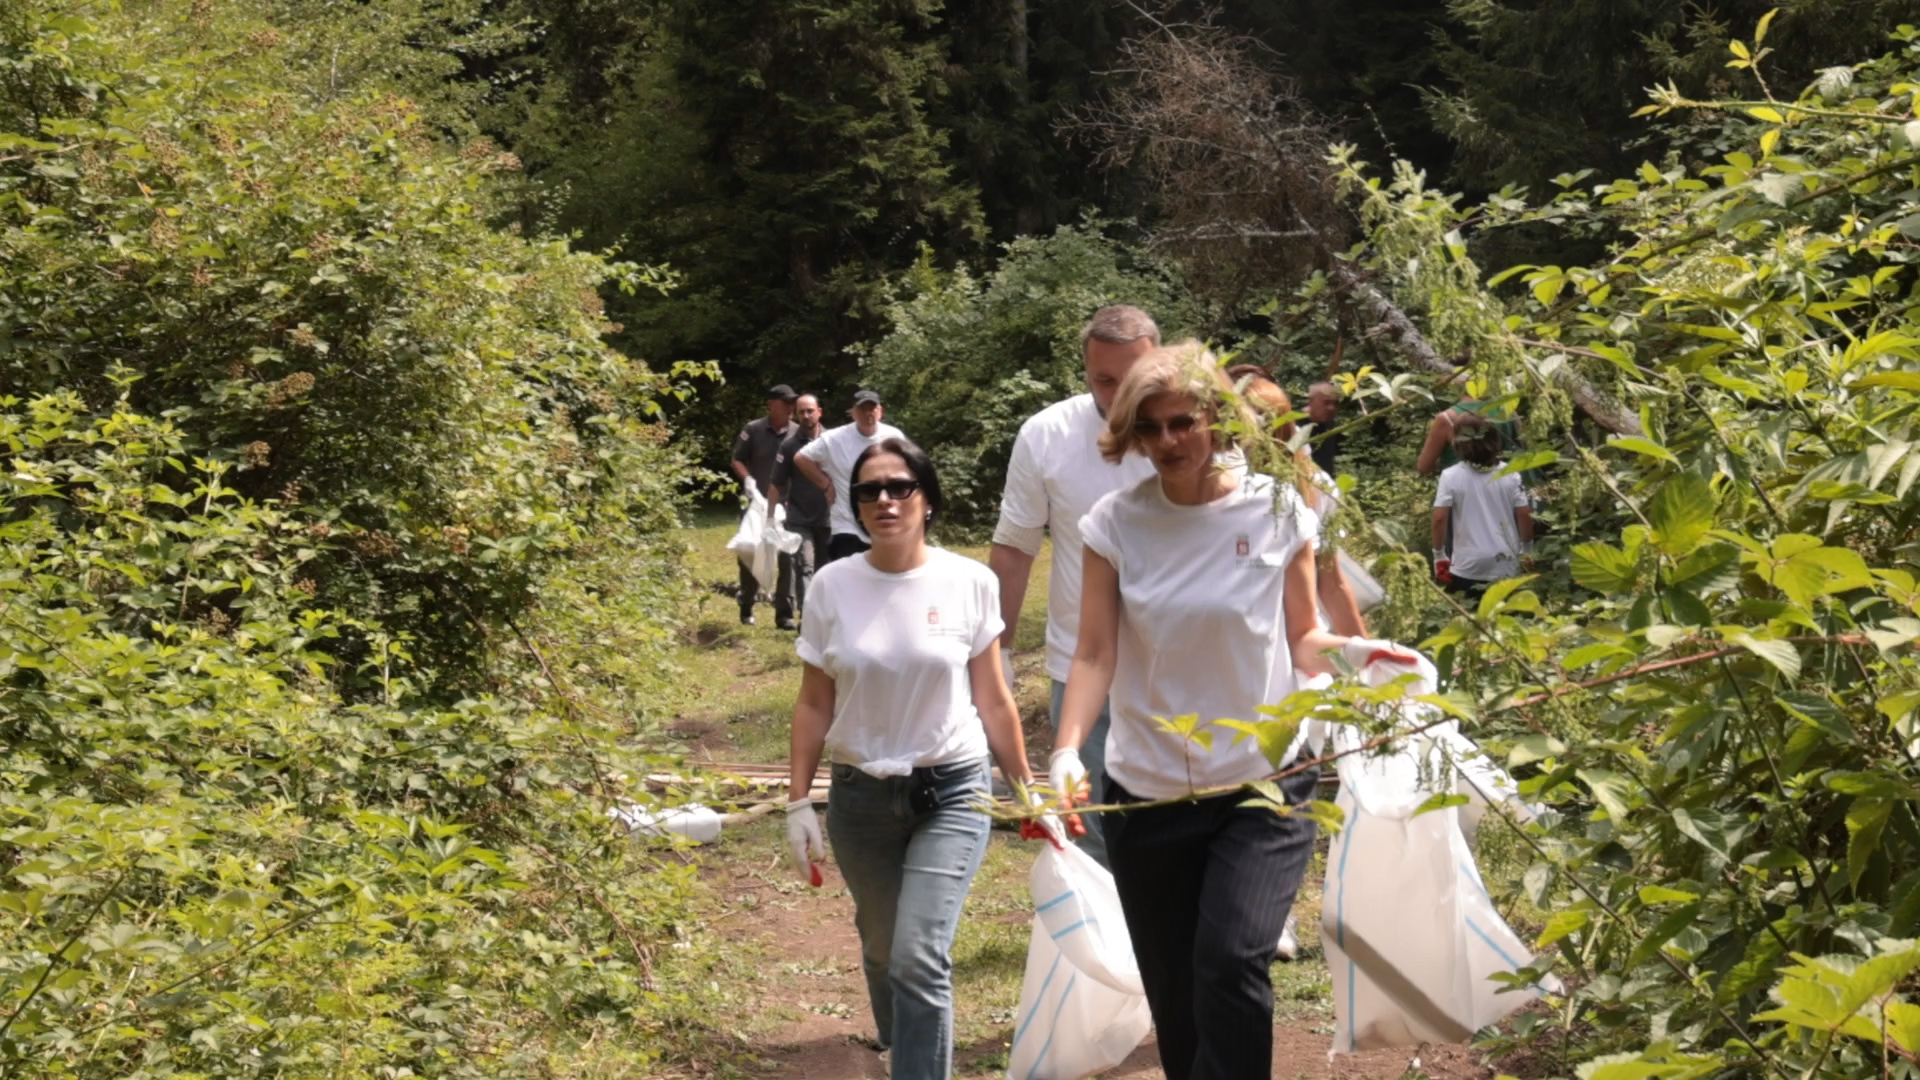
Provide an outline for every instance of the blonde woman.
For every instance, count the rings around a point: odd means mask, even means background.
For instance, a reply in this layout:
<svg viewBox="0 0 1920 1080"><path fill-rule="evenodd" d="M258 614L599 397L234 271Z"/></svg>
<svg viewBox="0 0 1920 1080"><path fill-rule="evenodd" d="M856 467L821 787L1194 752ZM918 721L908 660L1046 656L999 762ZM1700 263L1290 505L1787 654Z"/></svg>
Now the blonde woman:
<svg viewBox="0 0 1920 1080"><path fill-rule="evenodd" d="M1183 800L1112 813L1105 822L1112 869L1157 1030L1163 1067L1169 1080L1238 1080L1272 1075L1272 998L1269 970L1275 944L1311 855L1315 829L1308 819L1242 806L1243 793L1201 794L1261 779L1273 771L1256 744L1215 726L1196 739L1172 732L1158 718L1259 719L1258 708L1287 696L1296 686L1296 672L1331 673L1334 652L1356 667L1394 646L1324 631L1316 619L1315 516L1294 487L1236 467L1230 441L1217 426L1230 409L1248 432L1259 430L1208 351L1191 341L1148 353L1131 370L1116 396L1100 446L1109 461L1137 452L1151 460L1155 475L1101 499L1081 523L1085 544L1081 624L1049 780L1062 794L1078 792L1084 773L1076 751L1104 704L1110 703L1107 802L1121 804ZM1310 800L1317 775L1310 769L1281 782L1289 804Z"/></svg>
<svg viewBox="0 0 1920 1080"><path fill-rule="evenodd" d="M1320 528L1315 537L1317 553L1316 584L1320 609L1327 627L1336 633L1353 636L1365 636L1367 632L1364 619L1347 578L1338 561L1325 548L1325 525L1338 505L1337 488L1332 478L1319 468L1304 445L1291 455L1296 485L1308 507L1316 513ZM1267 416L1283 416L1293 411L1291 400L1282 388L1262 374L1251 374L1240 381L1241 392L1251 405ZM1283 448L1296 434L1295 422L1287 420L1272 432L1276 446Z"/></svg>

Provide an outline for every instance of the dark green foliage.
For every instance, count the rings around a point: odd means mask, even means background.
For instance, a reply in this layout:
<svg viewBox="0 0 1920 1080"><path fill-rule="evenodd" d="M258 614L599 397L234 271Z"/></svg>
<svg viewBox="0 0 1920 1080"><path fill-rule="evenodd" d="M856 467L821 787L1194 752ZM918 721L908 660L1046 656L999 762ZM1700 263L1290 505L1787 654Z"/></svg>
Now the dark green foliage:
<svg viewBox="0 0 1920 1080"><path fill-rule="evenodd" d="M629 1075L649 1072L727 1004L689 918L700 887L687 866L652 855L603 816L620 780L651 766L630 744L665 709L672 677L665 648L687 592L669 529L688 468L656 416L678 387L603 345L600 286L651 287L658 275L490 226L511 158L486 142L444 145L412 102L365 84L334 94L317 90L308 42L333 40L342 69L376 73L377 20L280 28L248 6L158 2L75 15L54 0L0 12L0 622L0 911L0 1074L40 1077Z"/></svg>
<svg viewBox="0 0 1920 1080"><path fill-rule="evenodd" d="M1912 0L1728 0L1710 5L1654 0L1525 0L1451 0L1446 7L1459 30L1443 34L1435 61L1446 77L1427 96L1433 122L1458 147L1453 181L1471 189L1490 190L1509 184L1529 185L1538 193L1553 175L1590 168L1608 176L1628 173L1641 159L1660 158L1668 132L1630 115L1645 102L1648 87L1673 82L1690 97L1721 96L1731 88L1727 44L1772 9L1780 9L1769 36L1771 75L1777 92L1791 98L1824 67L1851 64L1900 23L1920 16Z"/></svg>
<svg viewBox="0 0 1920 1080"><path fill-rule="evenodd" d="M1914 430L1920 399L1920 321L1910 241L1912 192L1920 181L1920 126L1911 123L1920 45L1904 30L1893 55L1857 66L1853 82L1774 101L1742 74L1749 98L1670 106L1736 148L1697 168L1653 166L1533 210L1503 198L1475 208L1429 192L1410 169L1368 186L1350 169L1379 267L1421 308L1440 348L1472 351L1476 394L1524 396L1533 422L1559 434L1535 447L1562 467L1554 497L1571 534L1534 577L1500 584L1429 640L1482 711L1476 736L1506 752L1548 814L1519 838L1534 854L1519 891L1542 913L1541 964L1572 976L1551 1017L1524 1019L1521 1031L1591 1077L1759 1074L1848 1078L1904 1069L1920 1048L1920 1008L1905 998L1920 962L1920 832L1914 817L1920 592L1913 571L1920 477ZM1603 227L1625 239L1590 266L1522 265L1498 277L1526 287L1504 303L1483 288L1460 234L1526 223L1536 228ZM1571 364L1637 407L1646 435L1586 441L1567 429L1570 410L1550 378ZM1774 40L1763 21L1730 57L1755 57Z"/></svg>

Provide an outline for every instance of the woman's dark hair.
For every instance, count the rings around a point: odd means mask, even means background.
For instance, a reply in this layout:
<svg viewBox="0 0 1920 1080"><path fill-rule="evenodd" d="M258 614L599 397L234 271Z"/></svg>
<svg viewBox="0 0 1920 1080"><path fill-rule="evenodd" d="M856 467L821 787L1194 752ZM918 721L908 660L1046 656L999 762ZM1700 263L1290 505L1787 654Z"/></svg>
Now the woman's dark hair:
<svg viewBox="0 0 1920 1080"><path fill-rule="evenodd" d="M1461 426L1454 436L1454 451L1460 459L1476 469L1485 470L1498 464L1500 459L1501 440L1499 431L1489 424Z"/></svg>
<svg viewBox="0 0 1920 1080"><path fill-rule="evenodd" d="M860 476L865 464L874 456L889 455L899 457L913 476L928 504L926 526L930 529L942 511L944 503L936 470L929 456L912 441L902 437L884 439L868 447L856 459L850 474L849 487L860 482ZM853 508L854 521L862 536L869 536L856 504ZM845 495L849 500L853 497L850 489Z"/></svg>

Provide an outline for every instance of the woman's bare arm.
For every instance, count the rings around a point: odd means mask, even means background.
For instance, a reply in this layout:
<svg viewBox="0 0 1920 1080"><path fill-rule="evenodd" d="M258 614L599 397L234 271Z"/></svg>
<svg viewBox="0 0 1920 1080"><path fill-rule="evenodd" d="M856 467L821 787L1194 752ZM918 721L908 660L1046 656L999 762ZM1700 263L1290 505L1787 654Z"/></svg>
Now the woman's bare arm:
<svg viewBox="0 0 1920 1080"><path fill-rule="evenodd" d="M833 678L822 669L810 663L804 665L802 682L796 702L790 741L790 777L789 798L795 800L805 798L810 791L834 712L836 688Z"/></svg>
<svg viewBox="0 0 1920 1080"><path fill-rule="evenodd" d="M993 645L972 658L968 665L969 679L975 706L984 726L991 751L1008 781L1030 786L1033 779L1024 744L1017 704L1002 673L997 639Z"/></svg>

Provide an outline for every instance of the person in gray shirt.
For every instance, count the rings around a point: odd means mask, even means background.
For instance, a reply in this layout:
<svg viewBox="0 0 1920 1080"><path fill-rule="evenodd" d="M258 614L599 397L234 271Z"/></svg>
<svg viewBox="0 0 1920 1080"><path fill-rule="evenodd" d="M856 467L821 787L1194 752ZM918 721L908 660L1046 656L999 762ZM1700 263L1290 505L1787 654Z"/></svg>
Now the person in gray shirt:
<svg viewBox="0 0 1920 1080"><path fill-rule="evenodd" d="M794 409L794 429L777 451L769 496L770 505L786 504L785 528L801 537L801 546L793 556L792 593L793 609L804 617L804 598L814 570L824 561L830 541L830 511L824 489L802 478L796 482L792 463L799 450L821 434L821 408L815 396L808 394L797 398Z"/></svg>
<svg viewBox="0 0 1920 1080"><path fill-rule="evenodd" d="M744 489L749 483L764 496L768 494L780 446L792 432L792 417L796 396L790 385L780 384L767 391L767 416L748 423L740 432L733 452L732 469ZM772 591L776 623L782 629L794 629L792 593L793 556L781 553L778 562L777 581ZM745 563L740 566L738 599L741 625L754 624L753 608L760 584Z"/></svg>

